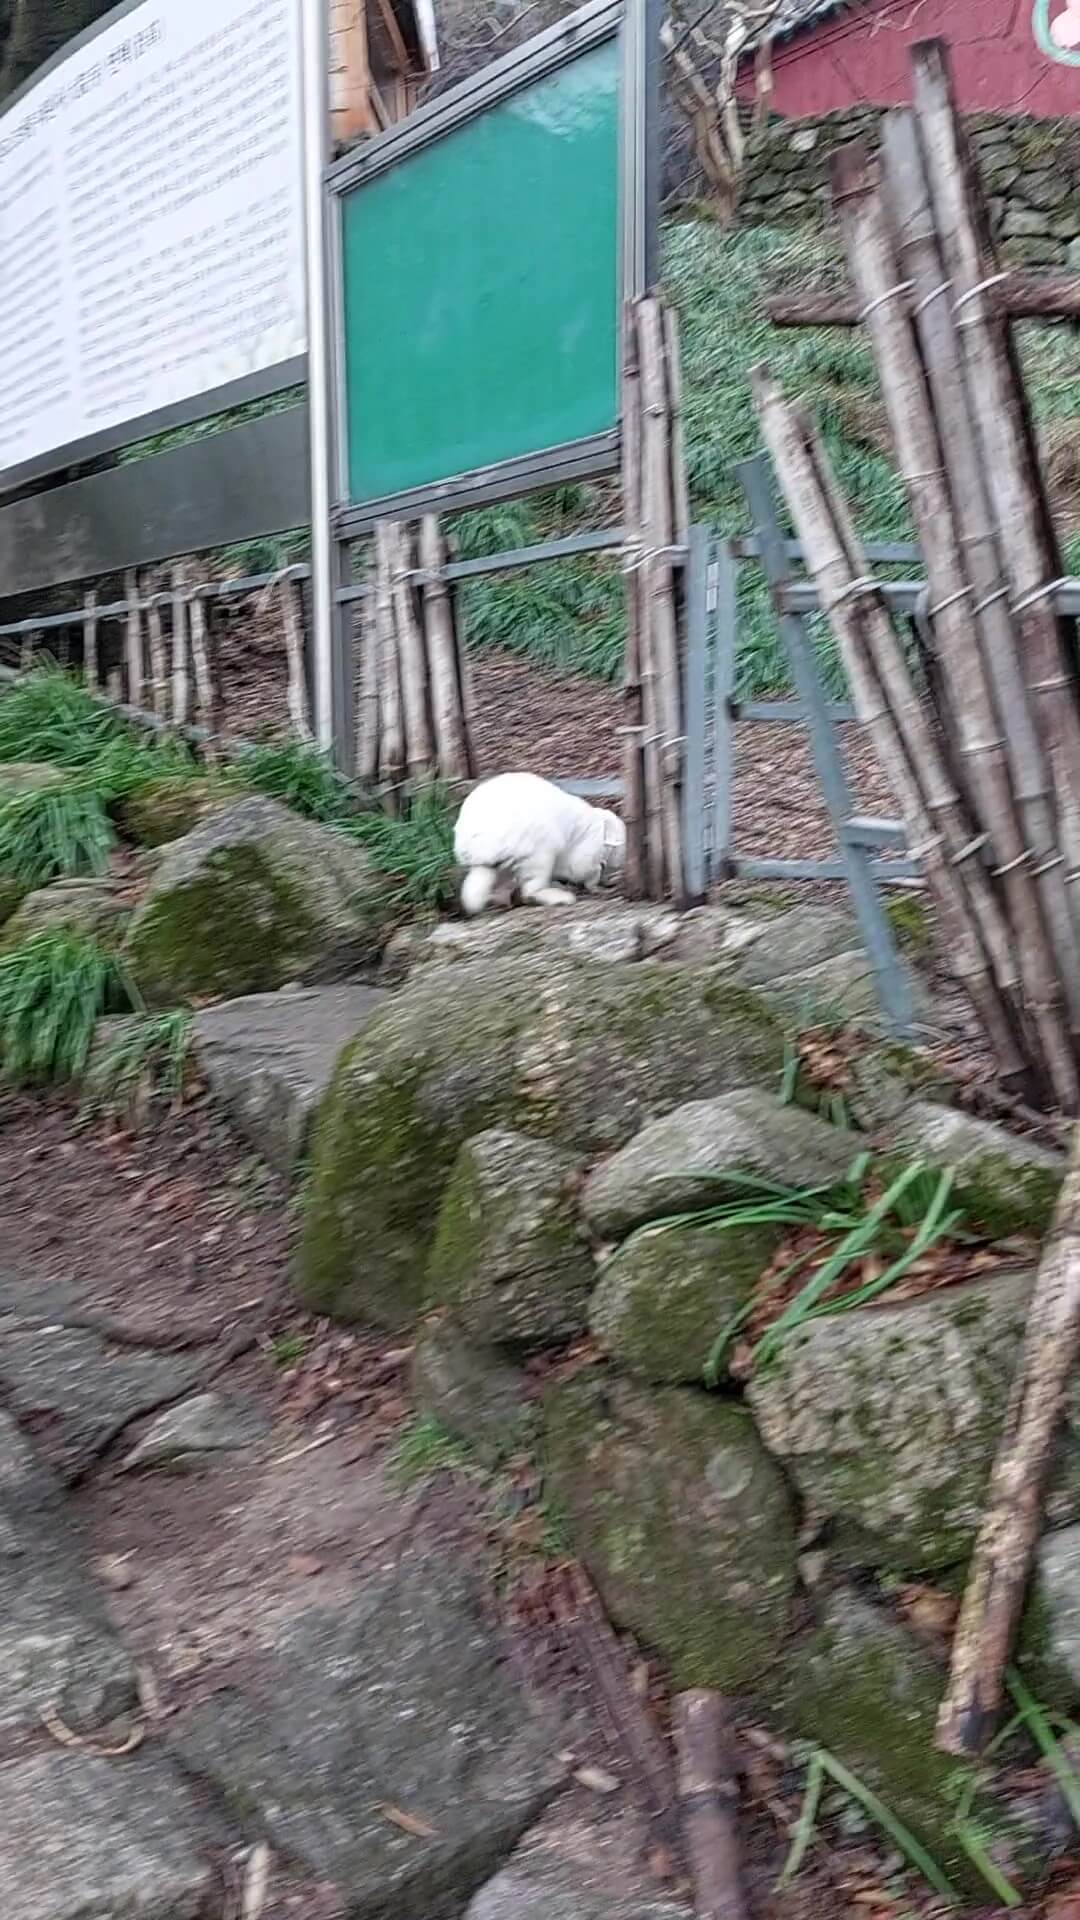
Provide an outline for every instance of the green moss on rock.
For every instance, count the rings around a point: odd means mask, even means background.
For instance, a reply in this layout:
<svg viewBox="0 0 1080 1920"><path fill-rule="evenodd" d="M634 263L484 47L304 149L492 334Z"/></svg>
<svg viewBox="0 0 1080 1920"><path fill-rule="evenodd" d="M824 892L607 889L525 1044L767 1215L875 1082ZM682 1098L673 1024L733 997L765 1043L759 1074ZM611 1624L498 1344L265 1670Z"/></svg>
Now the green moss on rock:
<svg viewBox="0 0 1080 1920"><path fill-rule="evenodd" d="M773 1662L786 1638L795 1579L795 1535L789 1500L782 1478L761 1447L747 1411L696 1392L670 1388L652 1392L591 1369L549 1392L543 1411L548 1484L567 1523L573 1547L588 1568L612 1618L661 1653L675 1686L742 1690L761 1677Z"/></svg>
<svg viewBox="0 0 1080 1920"><path fill-rule="evenodd" d="M398 1327L411 1321L423 1304L425 1269L445 1184L463 1141L494 1126L554 1141L574 1155L612 1151L648 1119L692 1095L748 1083L774 1084L783 1059L782 1031L757 996L719 980L714 972L648 962L631 967L546 959L526 962L515 959L422 973L407 985L342 1059L316 1124L311 1187L296 1275L300 1296L317 1310Z"/></svg>
<svg viewBox="0 0 1080 1920"><path fill-rule="evenodd" d="M182 838L213 813L236 803L236 791L218 779L173 775L148 782L118 801L114 813L118 829L124 839L139 847L157 848Z"/></svg>
<svg viewBox="0 0 1080 1920"><path fill-rule="evenodd" d="M150 1004L171 1004L183 999L230 997L277 989L290 982L337 979L376 959L394 916L384 885L363 850L337 833L297 817L273 801L252 797L215 814L163 852L130 928L126 950L136 981Z"/></svg>
<svg viewBox="0 0 1080 1920"><path fill-rule="evenodd" d="M428 1271L428 1303L450 1308L466 1335L481 1344L524 1350L566 1340L585 1329L588 1303L595 1277L592 1260L579 1231L573 1210L575 1158L550 1144L531 1140L509 1130L494 1129L474 1137L461 1148L444 1196Z"/></svg>
<svg viewBox="0 0 1080 1920"><path fill-rule="evenodd" d="M1005 1239L1024 1233L1041 1236L1049 1227L1064 1174L1064 1156L993 1124L925 1100L913 1101L903 1110L889 1136L897 1165L917 1157L934 1166L955 1171L954 1199L965 1211L972 1226L991 1239Z"/></svg>
<svg viewBox="0 0 1080 1920"><path fill-rule="evenodd" d="M631 1375L656 1384L701 1383L707 1359L720 1332L746 1302L779 1243L780 1232L775 1228L762 1227L713 1231L698 1227L673 1232L648 1228L634 1235L604 1265L590 1305L590 1328L602 1352Z"/></svg>
<svg viewBox="0 0 1080 1920"><path fill-rule="evenodd" d="M529 1439L534 1425L534 1409L527 1403L524 1376L499 1354L468 1339L448 1316L428 1319L419 1330L414 1349L411 1378L412 1398L419 1413L436 1421L443 1430L466 1446L489 1471Z"/></svg>

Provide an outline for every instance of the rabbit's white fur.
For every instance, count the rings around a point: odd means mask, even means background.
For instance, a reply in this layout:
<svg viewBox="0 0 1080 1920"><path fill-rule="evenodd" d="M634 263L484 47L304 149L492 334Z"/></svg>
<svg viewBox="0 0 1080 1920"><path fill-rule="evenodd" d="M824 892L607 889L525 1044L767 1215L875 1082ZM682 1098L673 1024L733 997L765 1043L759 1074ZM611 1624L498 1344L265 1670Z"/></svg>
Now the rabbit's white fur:
<svg viewBox="0 0 1080 1920"><path fill-rule="evenodd" d="M506 773L480 783L464 801L455 828L455 856L466 872L460 897L466 914L479 914L489 904L501 879L508 879L526 902L549 906L574 900L574 894L553 882L560 880L594 891L623 866L626 838L624 823L613 813L596 807L531 773Z"/></svg>

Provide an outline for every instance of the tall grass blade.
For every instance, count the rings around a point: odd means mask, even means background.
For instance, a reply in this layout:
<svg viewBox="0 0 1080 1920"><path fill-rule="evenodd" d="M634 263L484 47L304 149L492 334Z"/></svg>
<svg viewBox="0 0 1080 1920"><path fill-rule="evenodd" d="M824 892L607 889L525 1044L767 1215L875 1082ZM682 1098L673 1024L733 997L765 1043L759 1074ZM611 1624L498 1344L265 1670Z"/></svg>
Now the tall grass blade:
<svg viewBox="0 0 1080 1920"><path fill-rule="evenodd" d="M803 1801L793 1839L775 1890L782 1891L791 1884L799 1871L814 1834L825 1777L825 1769L819 1752L815 1750L809 1758Z"/></svg>

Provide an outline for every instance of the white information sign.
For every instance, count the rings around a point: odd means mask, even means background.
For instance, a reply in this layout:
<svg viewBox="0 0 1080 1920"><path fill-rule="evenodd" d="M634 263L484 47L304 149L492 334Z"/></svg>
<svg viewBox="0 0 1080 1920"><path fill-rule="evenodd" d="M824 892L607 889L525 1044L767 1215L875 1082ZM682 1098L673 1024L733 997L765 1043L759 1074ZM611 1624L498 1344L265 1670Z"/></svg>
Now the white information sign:
<svg viewBox="0 0 1080 1920"><path fill-rule="evenodd" d="M141 0L46 75L0 118L0 473L287 361L306 352L300 0Z"/></svg>

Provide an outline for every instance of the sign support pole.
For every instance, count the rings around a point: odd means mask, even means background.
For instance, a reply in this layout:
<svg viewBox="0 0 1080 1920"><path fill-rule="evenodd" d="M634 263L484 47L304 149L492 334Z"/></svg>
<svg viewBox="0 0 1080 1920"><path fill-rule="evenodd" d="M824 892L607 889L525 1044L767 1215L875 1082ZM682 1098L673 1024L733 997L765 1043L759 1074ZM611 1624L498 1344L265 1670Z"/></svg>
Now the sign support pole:
<svg viewBox="0 0 1080 1920"><path fill-rule="evenodd" d="M303 102L303 144L309 373L308 390L311 487L311 628L313 700L316 741L321 750L340 756L347 731L336 693L334 655L336 554L330 519L334 490L334 438L331 408L329 282L324 176L330 160L329 68L329 24L326 0L300 0L302 10L304 79Z"/></svg>

